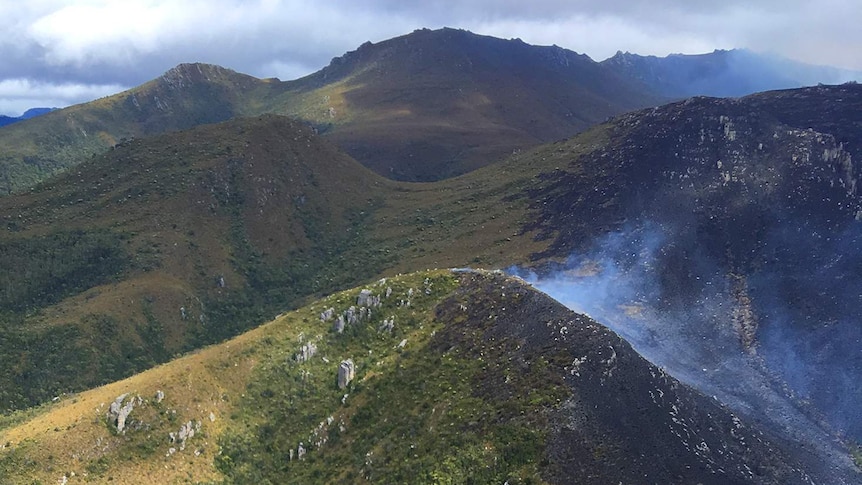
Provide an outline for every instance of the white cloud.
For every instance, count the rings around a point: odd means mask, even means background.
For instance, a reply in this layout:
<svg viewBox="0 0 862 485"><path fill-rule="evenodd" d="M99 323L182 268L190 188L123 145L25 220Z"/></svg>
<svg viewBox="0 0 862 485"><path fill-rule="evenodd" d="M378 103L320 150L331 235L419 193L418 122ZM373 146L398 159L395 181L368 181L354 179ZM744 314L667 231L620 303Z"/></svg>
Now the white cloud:
<svg viewBox="0 0 862 485"><path fill-rule="evenodd" d="M550 22L509 20L491 22L479 25L480 32L498 37L508 37L515 31L523 41L531 44L544 45L554 44L589 55L595 60L600 61L614 55L618 50L635 52L644 55L665 55L669 53L700 53L710 51L719 46L686 32L659 33L647 26L635 24L626 19L610 16L593 17L575 16Z"/></svg>
<svg viewBox="0 0 862 485"><path fill-rule="evenodd" d="M134 61L133 55L144 52L151 52L159 47L159 34L172 18L169 5L154 5L149 2L83 2L78 4L68 5L35 20L28 29L29 36L46 50L46 61L53 64L86 64L89 59L100 59L128 63Z"/></svg>
<svg viewBox="0 0 862 485"><path fill-rule="evenodd" d="M87 101L117 93L127 88L123 86L114 84L100 85L91 85L74 83L60 84L37 82L26 79L8 79L0 81L0 114L11 116L17 116L27 109L34 107L62 107Z"/></svg>
<svg viewBox="0 0 862 485"><path fill-rule="evenodd" d="M198 58L177 60L173 63L200 60L216 61L220 59L258 61L258 66L271 62L298 63L292 58L276 59L276 55L284 53L301 58L319 54L321 50L346 49L345 45L353 46L358 35L402 33L398 26L404 22L385 13L341 8L336 5L304 0L190 0L181 2L160 0L91 0L74 2L66 2L34 19L23 34L45 50L44 61L53 65L72 65L80 67L102 64L128 65L152 55L172 58L179 54Z"/></svg>

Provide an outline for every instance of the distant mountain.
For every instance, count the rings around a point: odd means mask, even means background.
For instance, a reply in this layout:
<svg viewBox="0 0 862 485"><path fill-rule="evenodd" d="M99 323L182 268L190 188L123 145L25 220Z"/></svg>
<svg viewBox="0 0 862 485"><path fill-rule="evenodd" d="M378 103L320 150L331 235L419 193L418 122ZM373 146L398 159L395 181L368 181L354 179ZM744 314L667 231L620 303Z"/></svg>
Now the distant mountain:
<svg viewBox="0 0 862 485"><path fill-rule="evenodd" d="M315 121L328 137L360 162L387 177L402 180L437 180L478 168L522 148L571 136L615 114L661 103L663 99L587 57L559 47L536 47L517 40L503 40L454 29L425 30L375 44L367 43L356 50L334 59L329 66L307 77L284 85L285 93L279 98L291 115Z"/></svg>
<svg viewBox="0 0 862 485"><path fill-rule="evenodd" d="M57 110L59 108L50 108L40 107L38 108L33 108L29 109L22 114L20 118L26 120L34 117L43 115Z"/></svg>
<svg viewBox="0 0 862 485"><path fill-rule="evenodd" d="M219 67L201 64L182 64L170 70L160 77L131 90L84 104L74 106L33 118L3 129L0 133L0 193L7 193L29 187L52 175L90 159L94 155L103 153L121 141L137 137L174 131L251 114L244 108L250 104L249 97L256 89L265 88L266 82Z"/></svg>
<svg viewBox="0 0 862 485"><path fill-rule="evenodd" d="M755 92L810 84L840 82L859 77L857 73L796 63L742 50L720 51L697 56L677 55L660 58L621 53L600 63L563 48L531 46L518 40L503 40L454 29L424 30L374 44L369 42L334 60L321 71L295 81L262 80L213 65L181 64L154 80L126 92L44 115L0 132L0 193L17 192L106 150L123 139L178 130L237 117L273 113L295 117L309 123L360 162L387 178L410 181L440 180L479 168L521 149L568 137L617 114L693 95L740 96Z"/></svg>
<svg viewBox="0 0 862 485"><path fill-rule="evenodd" d="M811 65L742 49L718 50L711 53L698 55L673 54L666 57L642 56L636 54L619 52L601 64L623 76L641 81L650 89L662 95L674 98L684 98L694 96L737 97L770 90L793 88L823 84L837 84L862 79L862 73L824 66Z"/></svg>
<svg viewBox="0 0 862 485"><path fill-rule="evenodd" d="M235 339L117 383L72 396L13 421L0 422L0 464L6 483L48 482L76 476L88 481L123 483L202 483L649 483L760 484L847 483L839 470L820 471L810 450L783 442L755 423L736 416L710 398L688 388L642 358L619 337L583 315L576 314L521 281L492 273L429 271L387 279L322 299Z"/></svg>
<svg viewBox="0 0 862 485"><path fill-rule="evenodd" d="M182 64L154 80L126 92L42 116L0 131L0 193L19 191L108 149L120 140L189 128L202 124L219 122L235 117L272 113L293 116L314 126L360 162L386 177L405 180L439 180L492 163L516 150L570 136L609 117L633 109L657 104L665 100L582 55L556 47L534 47L517 40L506 41L451 29L425 30L376 44L367 43L317 73L295 81L261 80L216 66L200 64Z"/></svg>
<svg viewBox="0 0 862 485"><path fill-rule="evenodd" d="M19 117L11 117L3 115L0 115L0 127L8 125L16 122L21 121L45 114L58 109L59 108L33 108L29 109Z"/></svg>

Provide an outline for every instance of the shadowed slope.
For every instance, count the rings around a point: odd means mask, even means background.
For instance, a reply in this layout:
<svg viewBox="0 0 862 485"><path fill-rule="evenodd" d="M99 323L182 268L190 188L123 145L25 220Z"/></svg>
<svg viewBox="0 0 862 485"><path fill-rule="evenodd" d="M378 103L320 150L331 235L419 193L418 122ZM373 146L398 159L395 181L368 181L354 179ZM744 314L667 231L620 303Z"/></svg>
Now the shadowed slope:
<svg viewBox="0 0 862 485"><path fill-rule="evenodd" d="M626 78L640 81L651 90L671 98L682 98L702 95L728 97L737 97L770 90L796 88L821 84L837 84L862 78L862 73L824 66L811 65L742 49L718 50L711 53L695 55L672 54L665 57L645 56L619 52L612 57L601 62L603 66Z"/></svg>
<svg viewBox="0 0 862 485"><path fill-rule="evenodd" d="M803 437L810 430L835 431L859 441L862 431L855 404L860 398L857 386L850 385L860 374L860 261L862 251L859 220L862 201L858 192L860 141L858 128L862 91L856 84L765 93L737 100L698 98L624 116L608 125L608 144L584 156L567 154L578 138L544 152L560 168L540 174L541 187L529 192L536 218L528 227L553 240L549 250L538 257L568 258L563 264L546 268L550 283L560 281L558 299L570 293L572 302L618 330L642 352L680 378Z"/></svg>
<svg viewBox="0 0 862 485"><path fill-rule="evenodd" d="M536 47L517 40L503 40L454 29L422 30L376 44L366 43L356 50L338 58L320 72L285 85L287 92L282 98L289 113L318 122L333 141L366 166L387 177L404 180L437 180L475 169L523 147L571 136L611 116L655 103L661 99L586 57L558 47Z"/></svg>

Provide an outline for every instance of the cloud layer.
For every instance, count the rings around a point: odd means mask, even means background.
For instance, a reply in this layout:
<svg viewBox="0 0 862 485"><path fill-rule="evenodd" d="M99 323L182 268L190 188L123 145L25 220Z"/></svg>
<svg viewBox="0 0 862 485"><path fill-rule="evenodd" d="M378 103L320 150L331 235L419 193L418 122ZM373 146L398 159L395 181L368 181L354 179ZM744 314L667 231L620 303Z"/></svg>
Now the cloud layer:
<svg viewBox="0 0 862 485"><path fill-rule="evenodd" d="M508 0L431 0L424 2L404 2L400 0L331 1L287 0L37 0L0 3L0 18L5 19L5 34L0 41L0 82L30 86L26 93L10 89L0 92L0 114L18 114L33 103L63 106L145 82L181 62L211 62L260 77L295 78L323 67L331 59L369 40L375 42L423 28L456 27L505 38L518 37L533 44L557 44L601 60L620 50L659 55L675 52L698 53L720 48L742 47L773 52L798 60L862 70L862 40L857 40L855 23L862 17L862 4L853 0L765 0L760 2L685 0L538 0L531 2Z"/></svg>

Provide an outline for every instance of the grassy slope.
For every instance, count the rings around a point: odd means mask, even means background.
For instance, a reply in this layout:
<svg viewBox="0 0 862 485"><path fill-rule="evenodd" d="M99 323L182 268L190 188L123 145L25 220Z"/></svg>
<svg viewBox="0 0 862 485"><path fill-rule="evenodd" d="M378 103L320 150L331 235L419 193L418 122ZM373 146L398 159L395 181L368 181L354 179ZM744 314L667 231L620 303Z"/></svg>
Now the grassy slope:
<svg viewBox="0 0 862 485"><path fill-rule="evenodd" d="M451 322L435 321L433 307L457 286L456 277L446 270L407 275L368 286L384 296L382 305L369 320L338 335L318 315L331 306L341 313L356 302L358 289L332 295L223 344L208 348L120 382L74 395L0 426L0 462L6 483L52 482L75 472L75 481L125 483L193 483L224 478L241 483L268 483L278 477L292 481L334 482L372 480L438 482L453 479L466 472L479 480L536 478L543 433L519 415L518 409L534 407L553 397L556 384L536 376L525 376L523 396L506 403L484 401L472 394L471 383L482 366L478 361L428 347L431 336ZM141 396L144 402L131 413L129 430L117 435L105 418L106 406L123 392ZM200 431L187 441L185 449L168 456L171 445L168 435L190 420L202 422ZM344 392L335 386L335 371L340 360L351 357L357 364L357 380ZM316 342L319 354L307 363L296 362L294 356L303 342ZM305 460L288 463L284 459L302 441L310 451ZM314 439L328 438L318 448L309 438L328 416L333 418ZM393 333L377 331L382 319L395 317ZM461 431L461 424L478 420L471 430ZM166 399L157 404L155 394L163 390ZM403 441L404 432L411 433L414 438Z"/></svg>
<svg viewBox="0 0 862 485"><path fill-rule="evenodd" d="M348 285L377 274L378 254L367 254L362 227L375 201L376 176L316 137L307 128L283 118L268 117L212 126L146 141L131 141L62 178L53 180L28 193L1 199L4 227L0 237L4 273L0 281L0 343L4 348L2 407L18 407L51 398L54 393L113 380L204 344L231 336L318 291ZM52 366L41 365L50 354ZM355 258L342 257L348 250Z"/></svg>
<svg viewBox="0 0 862 485"><path fill-rule="evenodd" d="M120 382L63 398L58 402L0 421L0 467L6 483L45 483L71 476L69 483L541 483L619 483L642 479L650 483L811 483L797 461L807 451L786 448L740 420L706 396L693 392L642 359L621 339L586 317L575 315L518 280L488 273L433 270L382 280L322 299L218 346L210 347ZM336 316L359 304L360 289L382 298L370 315L339 333L320 314L330 308ZM138 400L120 434L105 414L110 402L126 394ZM348 357L356 363L356 377L344 390L336 387L337 364ZM182 443L170 439L186 422L197 431ZM317 352L306 362L296 358L302 345L314 343ZM386 320L395 322L390 332L382 326Z"/></svg>
<svg viewBox="0 0 862 485"><path fill-rule="evenodd" d="M558 155L572 156L601 141L604 132L597 130L569 144L547 147L512 158L498 166L437 184L404 184L379 178L310 133L308 129L277 116L224 123L155 138L132 141L26 194L0 199L5 230L0 231L4 270L0 283L0 343L3 347L0 400L4 409L15 409L45 401L60 392L81 389L129 375L191 349L232 336L311 296L345 288L374 277L425 268L476 265L499 267L525 262L548 245L520 229L531 219L525 191L542 182L535 174L552 169Z"/></svg>
<svg viewBox="0 0 862 485"><path fill-rule="evenodd" d="M160 77L128 91L33 118L4 128L0 133L0 192L4 194L25 189L54 174L104 152L112 146L125 139L191 128L198 125L223 121L235 116L261 113L254 100L269 89L270 83L220 67L202 64L181 64Z"/></svg>
<svg viewBox="0 0 862 485"><path fill-rule="evenodd" d="M435 183L400 184L387 198L387 203L375 215L375 230L372 237L377 243L397 250L392 271L407 271L424 267L445 267L461 265L501 268L513 264L529 264L548 247L552 235L532 228L537 207L542 205L542 201L531 200L529 193L543 189L548 182L546 174L570 171L580 174L586 187L593 187L604 174L582 173L577 162L578 157L601 146L607 140L607 126L600 126L567 141L546 145L514 155L496 164L459 177Z"/></svg>

